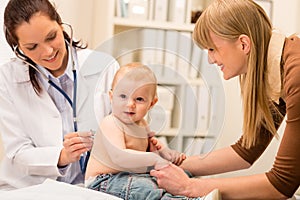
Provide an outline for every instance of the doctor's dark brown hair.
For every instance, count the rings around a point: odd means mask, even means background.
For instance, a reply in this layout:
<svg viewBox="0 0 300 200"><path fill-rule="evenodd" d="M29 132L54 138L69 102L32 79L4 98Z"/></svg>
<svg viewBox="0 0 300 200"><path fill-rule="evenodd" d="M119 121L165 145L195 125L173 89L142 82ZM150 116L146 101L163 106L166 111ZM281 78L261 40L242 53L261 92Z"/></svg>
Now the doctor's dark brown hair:
<svg viewBox="0 0 300 200"><path fill-rule="evenodd" d="M16 30L18 26L19 26L24 22L29 22L32 16L37 13L42 13L48 16L51 20L55 21L60 25L64 24L61 19L54 6L47 0L10 0L7 5L4 12L4 32L7 42L14 52L14 48L18 45L19 40L16 34ZM36 74L37 73L33 68L29 66L29 72L30 80L32 84L34 89L37 93L41 92L41 88L37 79ZM73 41L73 46L79 48L86 48L81 45L79 41ZM63 33L65 40L69 42L71 38L64 30ZM36 65L31 59L25 56L26 57L26 61L34 65Z"/></svg>

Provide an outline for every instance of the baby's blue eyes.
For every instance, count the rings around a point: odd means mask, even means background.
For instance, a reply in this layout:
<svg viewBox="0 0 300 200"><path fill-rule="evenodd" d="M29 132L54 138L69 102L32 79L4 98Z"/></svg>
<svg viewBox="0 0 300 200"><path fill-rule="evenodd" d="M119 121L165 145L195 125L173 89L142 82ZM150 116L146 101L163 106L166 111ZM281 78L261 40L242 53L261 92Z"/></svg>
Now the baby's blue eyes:
<svg viewBox="0 0 300 200"><path fill-rule="evenodd" d="M121 93L120 98L125 99L126 97L126 95L122 94Z"/></svg>
<svg viewBox="0 0 300 200"><path fill-rule="evenodd" d="M145 100L143 99L145 98L139 97L135 99L139 102L144 102Z"/></svg>
<svg viewBox="0 0 300 200"><path fill-rule="evenodd" d="M146 100L142 97L138 97L134 100L137 102L143 102ZM120 94L119 96L120 98L125 100L126 98L127 100L127 96L124 94Z"/></svg>

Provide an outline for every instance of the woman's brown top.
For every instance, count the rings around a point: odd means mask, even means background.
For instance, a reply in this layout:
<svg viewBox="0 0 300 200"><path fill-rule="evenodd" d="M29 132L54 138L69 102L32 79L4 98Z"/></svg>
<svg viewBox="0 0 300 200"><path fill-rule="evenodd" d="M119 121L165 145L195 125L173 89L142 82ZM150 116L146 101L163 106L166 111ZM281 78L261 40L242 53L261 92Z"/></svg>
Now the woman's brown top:
<svg viewBox="0 0 300 200"><path fill-rule="evenodd" d="M300 38L295 35L285 39L281 59L281 64L283 81L282 84L284 99L280 98L278 103L274 103L275 105L282 114L284 116L273 115L273 118L277 129L283 120L283 116L287 117L286 125L276 157L272 169L268 172L266 172L266 176L274 187L280 192L286 196L289 197L293 196L300 184ZM235 144L231 146L241 157L249 163L252 164L257 160L264 151L272 139L272 135L265 129L261 128L260 135L261 137L255 146L248 149L242 147L241 143L241 139Z"/></svg>

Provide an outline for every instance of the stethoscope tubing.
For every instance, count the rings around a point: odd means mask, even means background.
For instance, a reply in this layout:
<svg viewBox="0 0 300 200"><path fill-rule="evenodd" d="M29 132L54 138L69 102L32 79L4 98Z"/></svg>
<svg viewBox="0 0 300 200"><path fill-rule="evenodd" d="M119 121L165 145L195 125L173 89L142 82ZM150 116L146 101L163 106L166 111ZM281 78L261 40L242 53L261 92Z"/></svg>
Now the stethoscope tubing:
<svg viewBox="0 0 300 200"><path fill-rule="evenodd" d="M68 102L72 108L73 122L73 127L75 132L79 131L78 130L77 121L76 107L77 87L77 76L74 59L73 56L71 42L70 43L70 50L72 66L73 78L73 100L71 100L67 93L61 88L56 84L40 70L37 67L26 60L27 57L21 53L19 49L18 50L18 46L14 47L14 51L15 55L25 63L31 67L35 70L45 78L49 84L57 90L60 94L64 96L64 97Z"/></svg>
<svg viewBox="0 0 300 200"><path fill-rule="evenodd" d="M68 102L72 108L73 122L73 127L75 132L79 131L78 130L77 119L76 107L77 103L76 99L77 95L77 74L75 66L73 51L73 30L71 25L67 24L64 24L69 27L71 31L69 44L70 61L71 61L73 76L73 99L71 100L67 93L50 79L50 77L47 77L45 73L38 69L38 67L33 64L32 64L26 60L28 58L23 54L21 53L17 45L13 48L16 56L29 66L33 68L35 70L45 78L51 86L55 88L60 94L64 96L64 97ZM86 160L85 158L84 160L82 155L79 161L81 170L84 175L86 168L88 159L89 159L90 154L89 150L86 155Z"/></svg>

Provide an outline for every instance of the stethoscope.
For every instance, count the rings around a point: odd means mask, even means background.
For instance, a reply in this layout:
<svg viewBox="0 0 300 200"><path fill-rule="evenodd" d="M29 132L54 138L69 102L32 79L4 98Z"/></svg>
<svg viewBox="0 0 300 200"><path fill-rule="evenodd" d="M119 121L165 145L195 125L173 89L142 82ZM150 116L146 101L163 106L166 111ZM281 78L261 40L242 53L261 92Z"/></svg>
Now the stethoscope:
<svg viewBox="0 0 300 200"><path fill-rule="evenodd" d="M35 66L27 61L26 62L27 57L20 51L17 45L13 48L14 50L15 55L24 62L30 66L45 78L51 86L55 88L59 93L61 93L68 102L72 108L73 114L73 121L74 131L76 132L78 131L77 120L76 108L77 86L77 76L74 59L73 48L72 43L73 45L73 29L71 25L64 23L66 25L70 28L71 31L69 44L70 50L69 49L70 54L72 67L73 77L73 86L74 84L73 91L73 100L71 100L67 93L63 90L50 79L50 77L47 77L45 73L44 73ZM90 153L88 150L85 160L82 155L79 161L81 170L84 175L86 169L88 158L89 160Z"/></svg>
<svg viewBox="0 0 300 200"><path fill-rule="evenodd" d="M73 92L73 100L71 100L67 93L63 90L56 84L44 73L37 67L26 60L28 58L19 50L18 45L14 46L13 49L16 56L28 65L30 66L45 78L51 86L55 88L58 92L64 96L64 97L68 102L72 108L73 116L73 127L75 132L79 131L78 130L77 121L76 107L77 87L77 76L73 54L72 46L73 42L73 30L71 25L67 24L64 25L66 25L70 28L71 32L71 34L69 43L70 51L69 49L70 54L72 67L73 77L73 85L74 83Z"/></svg>

